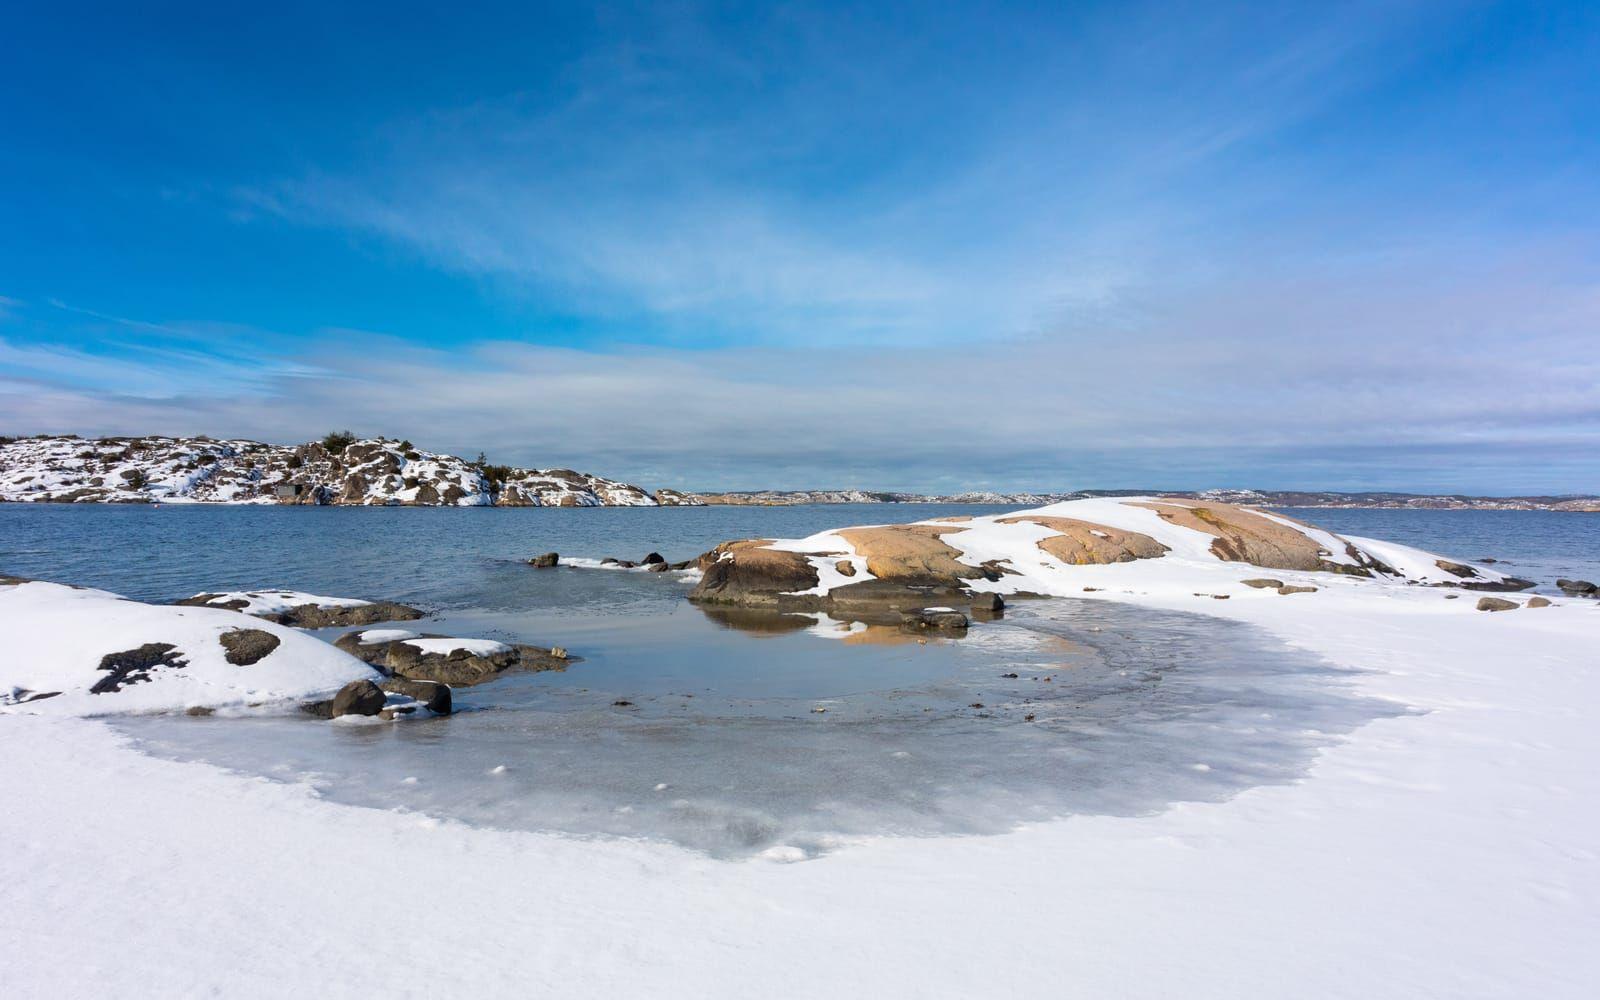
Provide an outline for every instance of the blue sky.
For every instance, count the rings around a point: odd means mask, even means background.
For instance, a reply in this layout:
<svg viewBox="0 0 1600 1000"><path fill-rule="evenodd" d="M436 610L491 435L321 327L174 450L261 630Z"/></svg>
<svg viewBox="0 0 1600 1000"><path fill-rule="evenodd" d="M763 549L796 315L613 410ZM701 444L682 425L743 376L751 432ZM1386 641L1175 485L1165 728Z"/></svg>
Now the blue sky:
<svg viewBox="0 0 1600 1000"><path fill-rule="evenodd" d="M651 484L698 487L853 486L906 489L1253 486L1489 492L1600 491L1600 8L1593 4L1367 3L478 6L279 4L243 13L220 5L12 6L0 20L0 433L209 433L297 441L339 425L507 462L577 467Z"/></svg>

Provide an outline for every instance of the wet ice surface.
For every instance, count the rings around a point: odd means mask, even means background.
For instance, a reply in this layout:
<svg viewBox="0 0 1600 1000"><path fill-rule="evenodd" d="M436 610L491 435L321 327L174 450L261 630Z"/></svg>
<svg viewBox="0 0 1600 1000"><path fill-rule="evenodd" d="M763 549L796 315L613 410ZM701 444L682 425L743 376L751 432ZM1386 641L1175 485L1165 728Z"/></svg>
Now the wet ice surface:
<svg viewBox="0 0 1600 1000"><path fill-rule="evenodd" d="M313 785L329 800L405 810L501 828L664 839L719 857L801 860L864 835L997 834L1029 821L1079 814L1143 815L1182 801L1217 801L1256 786L1303 777L1318 749L1399 706L1353 695L1345 672L1240 623L1099 602L1062 600L1019 603L1003 621L975 625L966 639L926 642L876 627L844 638L822 637L812 619L718 620L681 601L683 587L661 577L567 570L574 586L608 588L613 599L527 612L488 600L428 623L426 631L560 643L586 658L563 673L523 674L456 691L457 716L382 726L341 726L298 717L129 719L116 723L150 752Z"/></svg>

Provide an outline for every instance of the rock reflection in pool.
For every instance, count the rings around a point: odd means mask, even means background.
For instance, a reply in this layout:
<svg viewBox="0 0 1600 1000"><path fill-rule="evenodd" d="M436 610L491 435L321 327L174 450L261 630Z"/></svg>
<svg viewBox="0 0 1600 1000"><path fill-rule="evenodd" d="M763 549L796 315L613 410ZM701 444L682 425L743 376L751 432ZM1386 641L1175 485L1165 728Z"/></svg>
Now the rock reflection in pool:
<svg viewBox="0 0 1600 1000"><path fill-rule="evenodd" d="M579 647L588 660L565 674L515 676L458 693L458 716L379 727L343 727L278 717L237 719L145 718L117 722L153 753L313 784L330 800L409 809L495 827L661 838L722 857L814 855L861 835L996 834L1024 822L1076 814L1142 815L1181 801L1218 801L1252 786L1293 780L1304 773L1318 748L1376 717L1398 714L1396 705L1352 694L1344 671L1237 622L1098 602L1063 600L1025 604L1001 621L974 625L965 639L919 641L892 628L869 626L832 639L815 633L839 625L808 616L765 622L682 607L644 622L595 622Z"/></svg>

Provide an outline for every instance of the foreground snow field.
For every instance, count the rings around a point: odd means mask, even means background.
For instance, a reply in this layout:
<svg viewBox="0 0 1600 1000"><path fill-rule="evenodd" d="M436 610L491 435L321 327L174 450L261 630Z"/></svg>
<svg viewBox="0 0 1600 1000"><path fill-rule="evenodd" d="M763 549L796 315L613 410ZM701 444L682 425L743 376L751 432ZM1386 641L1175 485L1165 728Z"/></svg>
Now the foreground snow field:
<svg viewBox="0 0 1600 1000"><path fill-rule="evenodd" d="M492 996L1589 997L1600 971L1600 823L1598 603L1572 600L1500 614L1473 611L1474 595L1325 573L1271 575L1315 580L1318 592L1286 596L1236 585L1244 566L1207 562L1195 556L1066 569L1059 592L1239 619L1354 670L1358 692L1403 703L1414 711L1370 724L1322 755L1304 782L1255 788L1221 804L1186 804L1143 818L1077 817L983 838L869 838L807 863L724 862L662 844L503 832L319 801L308 789L138 755L94 720L0 717L0 794L15 807L0 812L0 916L8 947L7 995Z"/></svg>

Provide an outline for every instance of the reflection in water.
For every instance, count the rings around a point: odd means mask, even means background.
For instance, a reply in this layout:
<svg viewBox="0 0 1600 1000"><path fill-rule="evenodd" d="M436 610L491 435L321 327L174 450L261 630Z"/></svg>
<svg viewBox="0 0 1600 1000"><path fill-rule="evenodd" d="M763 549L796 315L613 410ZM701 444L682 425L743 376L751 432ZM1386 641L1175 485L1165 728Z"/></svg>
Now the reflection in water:
<svg viewBox="0 0 1600 1000"><path fill-rule="evenodd" d="M437 630L454 634L550 634L588 657L566 674L516 675L458 693L458 716L386 726L342 726L292 718L127 720L122 726L153 752L291 780L309 780L334 800L381 807L404 807L496 827L663 838L719 856L812 856L856 836L994 833L1024 822L1075 814L1143 815L1180 801L1217 801L1254 785L1291 781L1304 773L1318 748L1396 706L1352 694L1341 671L1238 623L1096 602L1029 602L1002 621L975 624L965 639L919 642L896 629L849 625L843 642L815 634L842 625L808 616L776 622L723 612L703 614L678 599L659 613L549 618L507 611L448 615ZM617 586L662 587L668 582L634 580Z"/></svg>

